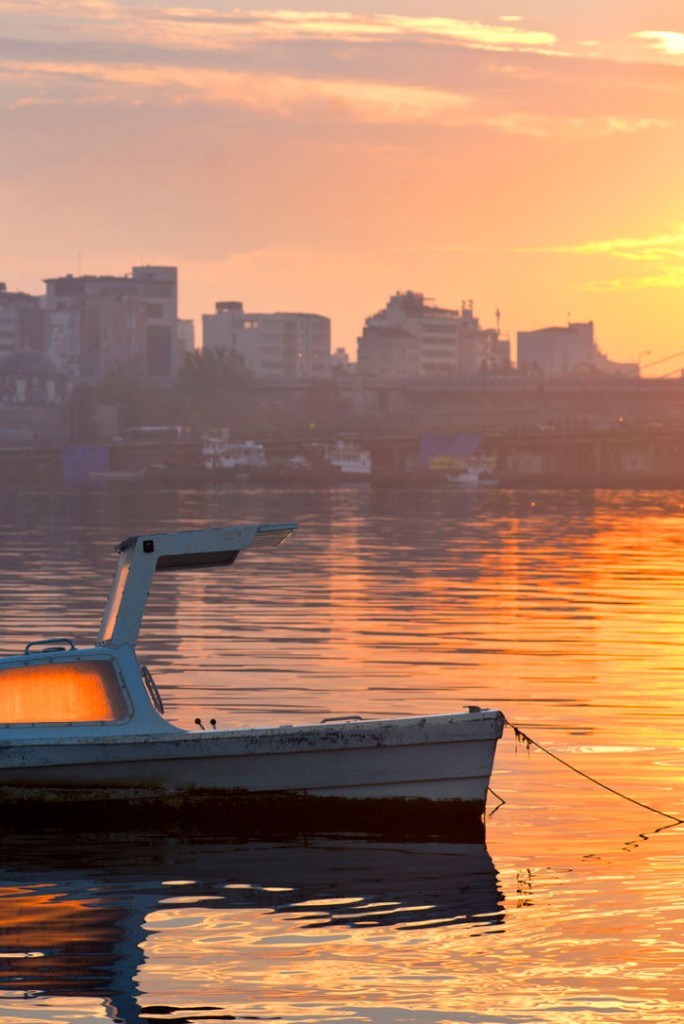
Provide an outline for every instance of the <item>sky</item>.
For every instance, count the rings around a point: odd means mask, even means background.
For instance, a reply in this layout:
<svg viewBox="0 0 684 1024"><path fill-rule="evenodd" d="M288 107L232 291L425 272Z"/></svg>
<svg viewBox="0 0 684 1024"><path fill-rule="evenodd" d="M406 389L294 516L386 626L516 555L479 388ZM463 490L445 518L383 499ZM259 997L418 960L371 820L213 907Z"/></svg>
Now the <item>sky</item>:
<svg viewBox="0 0 684 1024"><path fill-rule="evenodd" d="M599 348L614 361L639 361L649 375L676 373L684 364L684 6L680 0L287 0L238 5L240 0L0 0L0 278L9 289L41 294L43 278L69 273L123 274L139 263L178 266L180 316L194 318L199 342L201 319L218 301L241 300L249 312L296 311L330 316L334 347L346 347L353 359L365 318L383 308L392 293L412 289L451 309L471 300L483 327L499 326L514 344L517 332L592 319Z"/></svg>

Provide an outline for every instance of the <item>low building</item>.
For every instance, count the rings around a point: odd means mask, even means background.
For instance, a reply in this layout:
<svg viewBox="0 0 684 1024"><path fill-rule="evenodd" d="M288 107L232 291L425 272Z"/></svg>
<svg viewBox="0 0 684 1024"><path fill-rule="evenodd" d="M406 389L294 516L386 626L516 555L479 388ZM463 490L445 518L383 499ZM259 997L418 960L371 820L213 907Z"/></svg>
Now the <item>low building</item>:
<svg viewBox="0 0 684 1024"><path fill-rule="evenodd" d="M361 377L400 380L415 380L420 378L469 377L490 373L505 373L510 367L509 343L500 339L498 329L483 329L474 314L472 303L464 303L459 311L433 305L420 293L409 291L393 295L384 309L366 320L363 332L358 341L358 372Z"/></svg>
<svg viewBox="0 0 684 1024"><path fill-rule="evenodd" d="M330 337L330 320L322 315L302 313L246 313L240 301L216 302L215 313L203 315L203 348L207 350L223 348L241 355L247 368L255 378L315 379L328 377L331 372Z"/></svg>
<svg viewBox="0 0 684 1024"><path fill-rule="evenodd" d="M67 400L68 394L66 377L46 355L35 352L24 351L10 354L0 360L0 445L22 443L57 443L65 436L67 425Z"/></svg>
<svg viewBox="0 0 684 1024"><path fill-rule="evenodd" d="M534 374L545 377L557 377L600 373L639 376L638 363L621 363L613 362L599 350L594 337L594 325L592 321L584 323L570 323L565 327L552 327L517 333L517 355L518 369L521 373Z"/></svg>

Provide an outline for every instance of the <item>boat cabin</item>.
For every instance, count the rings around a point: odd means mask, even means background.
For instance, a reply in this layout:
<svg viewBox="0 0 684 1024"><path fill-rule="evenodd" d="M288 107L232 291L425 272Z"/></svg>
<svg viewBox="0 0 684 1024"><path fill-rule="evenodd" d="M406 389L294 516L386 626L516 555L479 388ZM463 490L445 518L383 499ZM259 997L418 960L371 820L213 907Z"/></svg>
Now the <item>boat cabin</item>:
<svg viewBox="0 0 684 1024"><path fill-rule="evenodd" d="M18 738L15 730L25 731L34 739L39 731L41 736L74 735L75 731L85 738L107 732L114 734L171 732L177 728L164 719L162 703L149 671L139 664L134 650L128 644L108 651L98 647L77 650L71 641L61 639L29 644L23 656L0 660L0 732L11 729L12 739Z"/></svg>
<svg viewBox="0 0 684 1024"><path fill-rule="evenodd" d="M65 729L85 738L111 731L119 735L178 731L163 718L163 705L149 670L138 662L135 645L153 577L156 571L190 570L232 565L242 549L253 545L278 544L297 527L293 524L234 527L131 537L118 546L119 557L96 646L77 650L72 640L61 637L28 643L22 655L0 658L0 731L11 728L13 740L18 738L16 730L27 730L30 737L64 735Z"/></svg>

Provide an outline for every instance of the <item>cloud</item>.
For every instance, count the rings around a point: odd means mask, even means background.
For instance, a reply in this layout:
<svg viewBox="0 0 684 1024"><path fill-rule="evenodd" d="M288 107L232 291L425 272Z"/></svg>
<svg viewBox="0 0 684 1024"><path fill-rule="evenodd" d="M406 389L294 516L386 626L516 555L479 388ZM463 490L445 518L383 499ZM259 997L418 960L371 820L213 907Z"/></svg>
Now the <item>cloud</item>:
<svg viewBox="0 0 684 1024"><path fill-rule="evenodd" d="M496 247L495 251L499 254L540 255L550 254L556 255L607 256L630 261L647 263L663 261L680 260L684 261L684 224L674 232L640 238L621 237L610 239L589 241L573 245ZM475 247L447 246L434 251L454 253L481 253L493 250Z"/></svg>
<svg viewBox="0 0 684 1024"><path fill-rule="evenodd" d="M649 30L633 33L633 38L644 40L655 49L671 56L684 56L684 33L671 31L653 31Z"/></svg>
<svg viewBox="0 0 684 1024"><path fill-rule="evenodd" d="M650 289L684 289L684 267L669 267L659 274L639 277L624 278L617 278L587 282L582 287L584 291L599 293L609 293Z"/></svg>
<svg viewBox="0 0 684 1024"><path fill-rule="evenodd" d="M100 101L108 103L113 99L111 86L122 86L130 103L139 104L155 93L165 94L175 106L192 103L227 104L246 110L266 112L285 119L310 116L314 110L321 116L336 120L353 120L357 123L412 123L435 120L460 121L462 112L469 104L468 98L454 93L415 86L354 80L313 80L291 76L260 74L167 66L120 65L46 61L30 64L7 62L0 66L0 77L6 76L16 82L16 76L47 79L77 80L101 88ZM86 104L97 102L98 96L89 89L81 92L77 101ZM41 97L23 97L14 102L14 106L41 103ZM44 102L54 103L54 95L49 95ZM127 98L121 93L119 100Z"/></svg>
<svg viewBox="0 0 684 1024"><path fill-rule="evenodd" d="M441 17L420 17L389 14L364 15L347 12L315 11L308 12L288 9L247 11L239 9L226 12L215 10L197 10L178 7L150 12L146 19L149 26L156 32L162 31L166 44L204 46L233 45L238 41L264 42L302 40L332 40L342 42L361 42L403 38L500 51L554 51L557 38L551 32L526 29L516 24L486 24L478 21Z"/></svg>
<svg viewBox="0 0 684 1024"><path fill-rule="evenodd" d="M454 18L320 11L227 9L217 2L211 7L133 5L119 0L77 0L57 4L52 0L0 0L0 15L6 14L7 42L0 65L5 107L18 109L38 106L112 104L216 105L287 121L355 122L359 124L431 124L444 129L480 124L506 101L498 96L482 103L493 71L481 65L487 54L549 52L555 45L553 33L525 29L521 24L498 21L492 24ZM440 53L438 69L430 53Z"/></svg>
<svg viewBox="0 0 684 1024"><path fill-rule="evenodd" d="M68 4L63 4L61 9L55 5L54 0L0 0L0 13L10 13L15 12L32 14L49 14L57 17L77 13L86 13L90 14L106 11L118 10L120 6L113 0L73 0Z"/></svg>
<svg viewBox="0 0 684 1024"><path fill-rule="evenodd" d="M247 71L173 64L64 60L6 60L0 63L0 81L5 79L14 97L5 101L10 108L67 105L85 106L112 104L133 105L160 104L178 108L192 105L219 106L245 116L275 118L283 122L373 125L428 125L439 131L473 127L532 138L573 140L632 134L671 127L673 122L661 117L637 117L600 115L572 116L552 106L549 112L537 113L525 108L527 99L492 96L484 85L470 94L452 87L438 87L357 77L321 77L262 71Z"/></svg>
<svg viewBox="0 0 684 1024"><path fill-rule="evenodd" d="M32 33L45 35L45 28L35 20L40 15L49 16L50 32L61 26L85 36L93 36L99 23L106 22L108 37L129 38L133 42L153 42L156 46L169 48L228 49L247 43L263 43L308 40L327 40L349 43L358 43L400 39L419 40L497 51L551 52L556 48L556 38L552 32L524 28L517 19L502 19L491 24L478 21L445 17L408 16L389 14L363 14L333 11L305 11L288 9L260 10L208 8L200 9L178 6L136 7L114 0L81 0L55 5L54 0L0 0L0 13L18 14L27 28L32 20Z"/></svg>
<svg viewBox="0 0 684 1024"><path fill-rule="evenodd" d="M552 32L527 29L517 14L503 15L490 23L456 18L319 11L226 9L231 0L218 0L205 8L112 0L0 0L5 42L0 74L4 79L4 105L16 108L63 103L85 106L99 103L189 105L214 104L291 121L320 118L324 123L357 121L361 124L432 124L436 130L479 126L510 136L577 139L633 134L671 126L681 115L679 81L660 74L587 55L585 44L576 44L580 57L570 57Z"/></svg>
<svg viewBox="0 0 684 1024"><path fill-rule="evenodd" d="M527 30L514 13L490 23L452 18L318 11L227 9L216 0L213 7L156 6L113 0L0 0L0 13L14 30L5 44L0 74L5 109L108 106L180 109L202 105L243 122L270 119L288 126L410 126L428 128L436 135L470 128L504 136L568 142L659 132L677 125L682 112L675 70L637 71L625 64L563 54L553 33Z"/></svg>
<svg viewBox="0 0 684 1024"><path fill-rule="evenodd" d="M583 292L604 293L652 289L684 289L684 224L674 232L640 238L636 237L623 237L587 242L572 246L519 248L512 251L523 254L541 254L574 255L594 257L603 256L638 263L659 263L664 265L654 273L627 277L622 276L586 281L579 286Z"/></svg>
<svg viewBox="0 0 684 1024"><path fill-rule="evenodd" d="M53 27L61 22L72 22L82 20L117 20L125 9L118 0L70 0L70 2L58 4L53 0L0 0L0 14L18 14L27 22L40 16L48 16Z"/></svg>
<svg viewBox="0 0 684 1024"><path fill-rule="evenodd" d="M588 139L615 135L630 134L657 129L672 127L673 122L657 118L636 118L607 116L579 117L565 116L560 112L553 115L538 115L525 112L510 111L500 115L488 118L483 122L488 126L513 135L522 135L539 138Z"/></svg>
<svg viewBox="0 0 684 1024"><path fill-rule="evenodd" d="M684 224L676 232L641 238L619 238L597 241L592 241L569 247L558 247L544 251L585 255L606 255L625 260L651 262L675 258L684 259Z"/></svg>

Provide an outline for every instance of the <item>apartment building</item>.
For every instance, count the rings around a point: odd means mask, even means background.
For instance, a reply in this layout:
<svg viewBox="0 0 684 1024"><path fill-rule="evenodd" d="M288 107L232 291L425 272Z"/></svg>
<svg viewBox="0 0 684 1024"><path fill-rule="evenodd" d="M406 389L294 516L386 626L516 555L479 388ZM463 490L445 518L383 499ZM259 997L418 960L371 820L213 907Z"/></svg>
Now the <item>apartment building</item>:
<svg viewBox="0 0 684 1024"><path fill-rule="evenodd" d="M239 353L255 378L317 379L329 376L331 372L330 319L316 314L276 312L272 313L247 313L239 301L216 302L215 313L202 316L202 343L205 350L222 348Z"/></svg>
<svg viewBox="0 0 684 1024"><path fill-rule="evenodd" d="M137 266L126 276L102 275L65 276L46 280L45 315L46 351L71 381L97 382L118 366L137 373L145 383L162 385L171 384L175 378L181 354L178 343L177 271L175 267Z"/></svg>
<svg viewBox="0 0 684 1024"><path fill-rule="evenodd" d="M44 341L44 319L39 297L22 292L14 292L8 291L5 283L0 282L0 358L19 352L42 352Z"/></svg>
<svg viewBox="0 0 684 1024"><path fill-rule="evenodd" d="M464 377L508 370L510 366L509 343L499 338L498 330L481 328L471 303L463 303L460 309L448 309L433 305L419 292L407 291L394 294L383 310L367 319L361 336L358 340L358 372L362 377L401 380L414 380L419 378Z"/></svg>
<svg viewBox="0 0 684 1024"><path fill-rule="evenodd" d="M550 327L531 331L517 332L517 363L520 372L548 377L557 377L605 373L633 376L639 376L638 363L621 363L613 362L601 352L595 340L593 321L570 323L565 327Z"/></svg>

